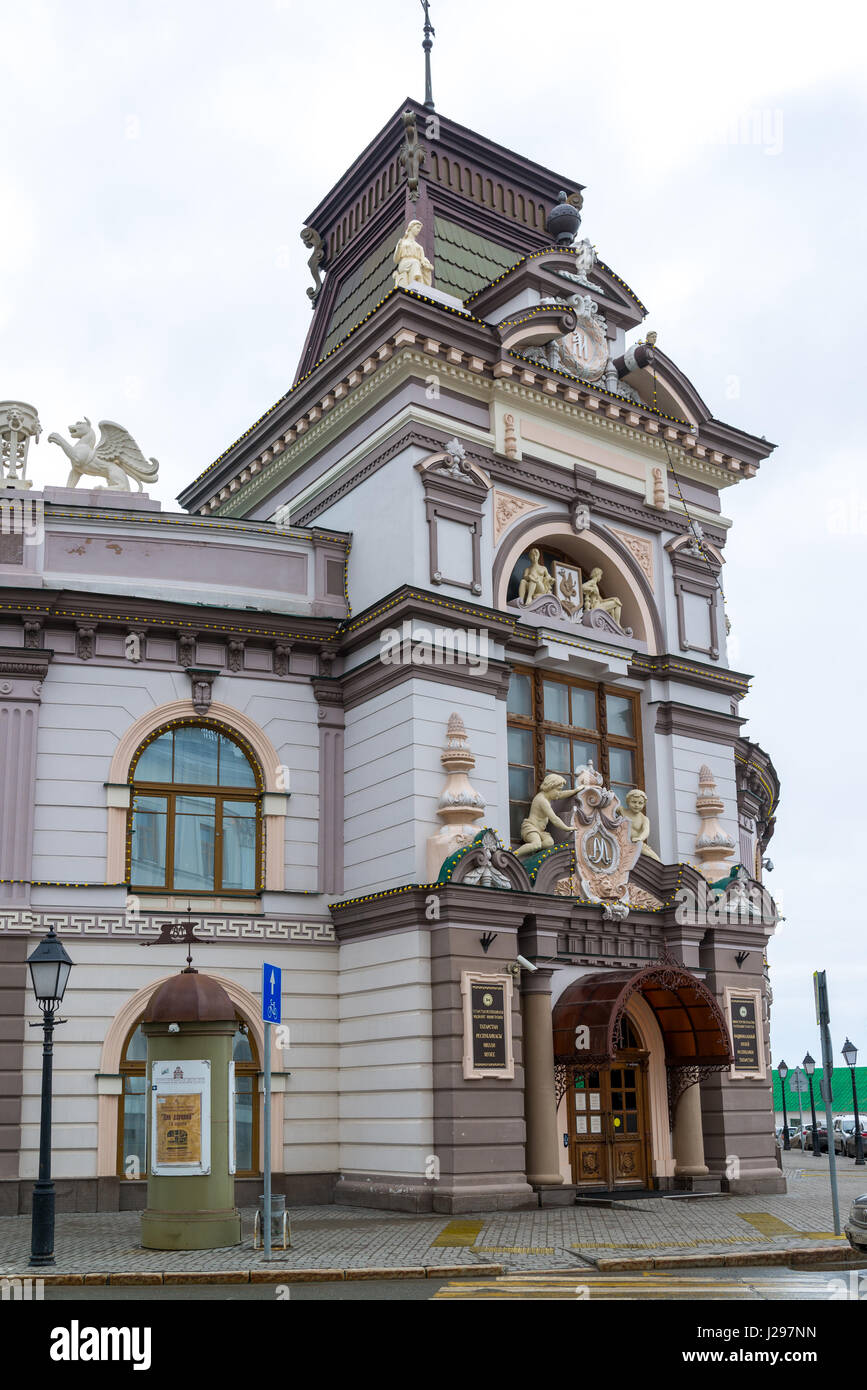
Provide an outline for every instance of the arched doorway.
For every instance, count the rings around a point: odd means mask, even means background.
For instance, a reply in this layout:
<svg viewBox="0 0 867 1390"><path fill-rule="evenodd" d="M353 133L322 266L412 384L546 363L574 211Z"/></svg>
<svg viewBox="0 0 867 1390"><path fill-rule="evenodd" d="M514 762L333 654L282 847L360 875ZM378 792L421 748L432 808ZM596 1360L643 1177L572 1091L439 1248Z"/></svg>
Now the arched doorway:
<svg viewBox="0 0 867 1390"><path fill-rule="evenodd" d="M571 1083L567 1091L567 1118L572 1181L579 1189L600 1187L610 1190L626 1187L647 1187L652 1173L652 1152L648 1089L649 1053L631 1020L624 1018L620 1046L609 1068L571 1069Z"/></svg>
<svg viewBox="0 0 867 1390"><path fill-rule="evenodd" d="M725 1020L717 1001L701 980L676 963L663 961L638 971L614 970L582 976L569 985L554 1006L552 1021L558 1098L566 1098L566 1137L572 1181L579 1189L608 1191L656 1186L660 1168L658 1113L656 1121L657 1142L654 1146L653 1108L659 1111L658 1083L651 1096L651 1059L658 1078L663 1053L668 1096L669 1120L684 1087L731 1065L731 1047Z"/></svg>

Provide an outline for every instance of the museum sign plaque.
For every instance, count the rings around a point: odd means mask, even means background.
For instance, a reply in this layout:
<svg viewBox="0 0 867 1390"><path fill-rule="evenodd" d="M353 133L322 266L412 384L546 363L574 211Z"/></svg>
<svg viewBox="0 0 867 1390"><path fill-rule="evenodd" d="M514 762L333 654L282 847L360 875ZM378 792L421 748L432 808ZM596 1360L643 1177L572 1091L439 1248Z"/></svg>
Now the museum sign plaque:
<svg viewBox="0 0 867 1390"><path fill-rule="evenodd" d="M763 1070L761 1058L756 1000L753 995L738 995L732 994L729 1001L731 1028L735 1071L755 1075Z"/></svg>
<svg viewBox="0 0 867 1390"><path fill-rule="evenodd" d="M472 1053L474 1067L480 1069L504 1069L507 1065L505 1029L505 987L500 984L473 983L471 987Z"/></svg>
<svg viewBox="0 0 867 1390"><path fill-rule="evenodd" d="M464 1017L464 1075L467 1080L488 1077L512 1078L514 1074L514 1061L511 1030L512 980L509 975L486 975L464 972L461 985Z"/></svg>

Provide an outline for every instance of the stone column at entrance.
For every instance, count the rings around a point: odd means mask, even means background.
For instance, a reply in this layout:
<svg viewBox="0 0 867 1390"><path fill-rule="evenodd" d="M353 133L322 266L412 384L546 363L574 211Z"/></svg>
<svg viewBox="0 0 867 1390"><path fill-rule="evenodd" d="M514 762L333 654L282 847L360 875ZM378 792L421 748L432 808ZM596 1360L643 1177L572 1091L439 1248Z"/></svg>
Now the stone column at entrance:
<svg viewBox="0 0 867 1390"><path fill-rule="evenodd" d="M524 1060L524 1099L526 1130L526 1181L535 1187L561 1185L563 1180L559 1170L559 1152L557 1142L553 1039L551 1005L551 980L553 970L539 969L534 973L523 971L521 978Z"/></svg>
<svg viewBox="0 0 867 1390"><path fill-rule="evenodd" d="M698 1083L693 1083L682 1093L677 1103L674 1128L675 1177L705 1177L710 1172L704 1162L704 1151L701 1110L700 1087Z"/></svg>

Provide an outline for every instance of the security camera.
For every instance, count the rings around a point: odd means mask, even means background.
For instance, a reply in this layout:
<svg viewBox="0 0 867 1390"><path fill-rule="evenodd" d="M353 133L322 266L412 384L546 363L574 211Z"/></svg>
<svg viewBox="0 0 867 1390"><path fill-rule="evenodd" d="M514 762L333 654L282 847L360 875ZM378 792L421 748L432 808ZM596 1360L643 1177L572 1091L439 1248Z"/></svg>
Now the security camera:
<svg viewBox="0 0 867 1390"><path fill-rule="evenodd" d="M168 1033L172 1034L176 1034L180 1032L179 1024L175 1023L171 1023L168 1027Z"/></svg>
<svg viewBox="0 0 867 1390"><path fill-rule="evenodd" d="M519 954L517 957L517 961L520 966L534 973L538 970L537 966Z"/></svg>
<svg viewBox="0 0 867 1390"><path fill-rule="evenodd" d="M774 865L772 860L768 857L764 857L762 860L762 865L768 872L772 872L774 869Z"/></svg>

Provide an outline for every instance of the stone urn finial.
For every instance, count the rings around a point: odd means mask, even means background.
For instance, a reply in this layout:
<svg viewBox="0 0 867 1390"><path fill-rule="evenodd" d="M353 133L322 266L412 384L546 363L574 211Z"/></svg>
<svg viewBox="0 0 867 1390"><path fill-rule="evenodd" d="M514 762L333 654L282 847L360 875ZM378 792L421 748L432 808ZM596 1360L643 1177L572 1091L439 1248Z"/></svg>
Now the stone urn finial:
<svg viewBox="0 0 867 1390"><path fill-rule="evenodd" d="M699 791L696 801L696 809L703 823L695 844L695 855L699 862L700 871L707 881L713 883L729 874L730 866L726 861L734 855L735 847L733 840L721 826L718 819L725 809L725 802L717 794L715 780L711 769L704 764L699 771Z"/></svg>
<svg viewBox="0 0 867 1390"><path fill-rule="evenodd" d="M448 719L446 734L446 745L440 760L447 774L447 780L437 804L437 814L443 823L439 831L428 839L427 854L427 869L429 881L435 880L445 859L475 838L477 827L472 824L485 814L485 802L470 783L468 774L475 768L475 757L470 749L464 721L458 713L453 712Z"/></svg>
<svg viewBox="0 0 867 1390"><path fill-rule="evenodd" d="M31 439L39 440L41 427L35 407L23 402L11 401L1 401L0 406L0 489L29 490L32 486L32 481L26 478L27 459Z"/></svg>

